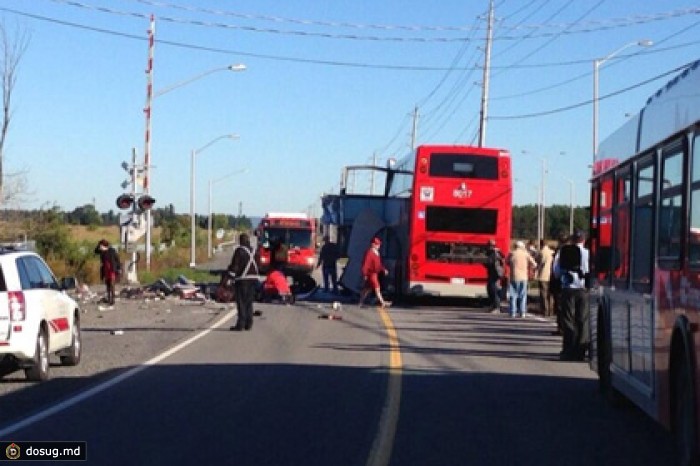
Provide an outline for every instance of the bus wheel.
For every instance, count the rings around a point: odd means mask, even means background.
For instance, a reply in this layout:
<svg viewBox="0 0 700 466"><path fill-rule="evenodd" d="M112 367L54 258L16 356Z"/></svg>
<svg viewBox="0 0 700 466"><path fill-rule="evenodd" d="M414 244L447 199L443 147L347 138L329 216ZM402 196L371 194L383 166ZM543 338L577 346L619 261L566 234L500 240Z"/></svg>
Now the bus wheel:
<svg viewBox="0 0 700 466"><path fill-rule="evenodd" d="M697 425L695 415L695 406L696 402L695 398L690 364L687 357L683 357L683 361L674 373L673 395L674 399L673 426L676 456L678 465L687 466L698 466L700 463L700 458L698 454L697 435Z"/></svg>
<svg viewBox="0 0 700 466"><path fill-rule="evenodd" d="M597 321L597 370L599 379L599 391L613 407L620 407L624 405L624 398L612 384L611 369L612 355L611 342L605 313L600 311Z"/></svg>

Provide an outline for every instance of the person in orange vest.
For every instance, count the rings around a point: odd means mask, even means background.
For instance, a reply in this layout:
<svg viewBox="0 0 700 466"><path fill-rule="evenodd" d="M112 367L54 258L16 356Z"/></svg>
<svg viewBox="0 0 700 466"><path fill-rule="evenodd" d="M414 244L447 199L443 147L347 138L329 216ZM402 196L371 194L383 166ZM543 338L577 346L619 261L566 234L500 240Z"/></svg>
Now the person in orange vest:
<svg viewBox="0 0 700 466"><path fill-rule="evenodd" d="M372 239L370 246L364 256L362 267L362 273L364 278L364 282L359 301L359 306L363 307L365 300L370 292L374 291L381 307L388 308L392 303L383 299L381 292L381 287L379 277L380 273L388 274L388 270L383 266L379 252L381 244L381 240L376 237Z"/></svg>

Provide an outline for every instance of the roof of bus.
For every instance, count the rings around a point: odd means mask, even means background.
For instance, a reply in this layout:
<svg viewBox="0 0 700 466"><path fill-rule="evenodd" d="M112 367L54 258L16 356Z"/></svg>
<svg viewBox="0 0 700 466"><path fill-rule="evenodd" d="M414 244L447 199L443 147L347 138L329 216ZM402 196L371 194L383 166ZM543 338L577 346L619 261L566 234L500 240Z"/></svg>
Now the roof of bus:
<svg viewBox="0 0 700 466"><path fill-rule="evenodd" d="M700 120L700 96L696 91L700 84L700 59L690 64L648 99L641 111L630 119L599 144L597 155L597 159L615 159L624 160L650 148Z"/></svg>
<svg viewBox="0 0 700 466"><path fill-rule="evenodd" d="M435 151L447 151L459 153L459 152L480 153L489 155L510 156L510 152L508 150L499 148L464 145L434 144L425 144L418 146L416 150L420 153L426 151L434 152Z"/></svg>
<svg viewBox="0 0 700 466"><path fill-rule="evenodd" d="M282 213L275 212L271 213L266 213L265 218L269 219L273 218L296 219L309 219L309 215L305 213Z"/></svg>

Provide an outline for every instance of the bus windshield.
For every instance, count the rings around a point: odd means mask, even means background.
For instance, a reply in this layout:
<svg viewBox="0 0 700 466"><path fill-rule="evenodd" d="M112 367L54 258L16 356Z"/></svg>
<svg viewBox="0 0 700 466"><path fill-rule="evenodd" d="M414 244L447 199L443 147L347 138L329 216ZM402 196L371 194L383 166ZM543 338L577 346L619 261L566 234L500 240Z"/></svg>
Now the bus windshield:
<svg viewBox="0 0 700 466"><path fill-rule="evenodd" d="M291 247L296 247L307 248L312 247L312 230L308 229L282 228L266 228L264 231L264 239L270 241L276 239L280 240Z"/></svg>

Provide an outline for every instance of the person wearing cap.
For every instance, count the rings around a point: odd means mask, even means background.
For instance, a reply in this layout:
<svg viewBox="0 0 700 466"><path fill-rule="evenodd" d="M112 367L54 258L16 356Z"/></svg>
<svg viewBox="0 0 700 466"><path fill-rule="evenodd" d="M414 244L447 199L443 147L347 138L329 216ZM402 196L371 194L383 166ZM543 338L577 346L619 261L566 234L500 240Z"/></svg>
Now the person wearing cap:
<svg viewBox="0 0 700 466"><path fill-rule="evenodd" d="M585 234L582 230L578 230L571 236L569 244L562 247L554 260L553 269L553 274L561 283L560 307L563 338L560 359L564 361L584 361L589 343L588 321L590 316L590 311L586 286L586 277L589 273L589 261L590 255L588 249L584 246Z"/></svg>
<svg viewBox="0 0 700 466"><path fill-rule="evenodd" d="M362 272L364 279L363 287L359 299L359 306L363 307L365 300L370 292L374 291L380 306L385 308L390 306L391 302L384 300L381 291L381 287L379 279L379 273L387 274L388 270L383 266L379 252L381 244L381 240L376 237L372 239L370 246L365 254L362 265Z"/></svg>
<svg viewBox="0 0 700 466"><path fill-rule="evenodd" d="M504 257L501 251L496 247L496 243L494 239L489 239L487 247L486 256L487 280L487 293L491 310L495 314L500 313L501 293L501 279L503 278L505 271Z"/></svg>
<svg viewBox="0 0 700 466"><path fill-rule="evenodd" d="M100 255L100 277L106 287L106 295L103 301L110 305L115 305L115 285L121 272L121 267L120 260L116 251L106 239L102 239L98 243L93 253Z"/></svg>
<svg viewBox="0 0 700 466"><path fill-rule="evenodd" d="M329 236L325 235L323 239L324 243L319 253L319 257L317 267L321 267L323 280L324 290L325 294L329 292L329 281L332 286L333 294L338 294L337 275L337 261L339 257L339 251L336 243L332 242Z"/></svg>
<svg viewBox="0 0 700 466"><path fill-rule="evenodd" d="M527 316L527 295L528 289L529 269L536 267L536 263L526 248L525 244L521 241L517 241L514 249L509 256L510 273L509 290L509 311L510 317L516 317L516 314L523 318Z"/></svg>

